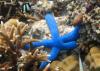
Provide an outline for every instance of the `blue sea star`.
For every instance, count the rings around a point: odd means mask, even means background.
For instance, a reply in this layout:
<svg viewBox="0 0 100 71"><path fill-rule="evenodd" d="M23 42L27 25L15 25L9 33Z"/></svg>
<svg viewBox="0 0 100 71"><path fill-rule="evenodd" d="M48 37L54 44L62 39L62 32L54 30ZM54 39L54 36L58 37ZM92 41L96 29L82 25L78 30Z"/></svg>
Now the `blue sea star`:
<svg viewBox="0 0 100 71"><path fill-rule="evenodd" d="M77 24L71 32L66 34L62 36L59 35L59 33L57 25L53 15L51 14L53 13L48 12L50 13L46 13L45 18L46 21L51 33L52 39L43 40L39 42L32 42L32 45L35 47L44 46L51 49L50 56L47 58L51 61L52 61L56 59L58 54L59 54L59 51L63 49L73 49L77 47L77 42L76 41L79 37L80 24ZM42 69L49 63L47 62L42 62L40 66L41 69L42 67ZM25 48L30 48L30 45L26 44L28 45L25 45Z"/></svg>

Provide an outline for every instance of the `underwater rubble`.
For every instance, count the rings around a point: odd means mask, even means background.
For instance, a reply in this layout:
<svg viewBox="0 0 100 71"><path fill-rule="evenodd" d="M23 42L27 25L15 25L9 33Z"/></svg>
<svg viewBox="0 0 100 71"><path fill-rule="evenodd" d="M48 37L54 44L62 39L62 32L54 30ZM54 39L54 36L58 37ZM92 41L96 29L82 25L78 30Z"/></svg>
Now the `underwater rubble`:
<svg viewBox="0 0 100 71"><path fill-rule="evenodd" d="M1 13L3 12L1 7L4 5L0 4L0 71L100 71L100 1L98 0L53 0L55 1L49 0L51 1L45 0L38 0L28 1L26 0L26 2L19 0L18 2L19 4L23 4L20 6L15 4L17 4L17 3L13 4L5 4L9 6L5 6L4 8L6 9L6 7L10 8L9 9L7 12ZM50 40L52 39L52 35L51 32L48 27L47 22L46 20L45 22L45 17L46 13L50 13L51 11L56 21L57 26L60 34L60 36L66 35L66 33L70 33L77 25L77 24L81 23L81 28L79 32L80 36L77 41L77 48L71 49L60 50L58 55L56 59L51 61L47 58L50 56L49 54L51 50L49 47L47 48L44 46L40 46L37 48L32 44L35 42L40 42L44 40ZM25 7L23 3L27 4L27 3L31 4L31 8L28 10L22 9ZM40 66L41 66L41 62L48 62L48 63L45 68L41 69ZM30 45L30 48L28 49L24 47L28 44ZM60 45L59 43L58 47Z"/></svg>

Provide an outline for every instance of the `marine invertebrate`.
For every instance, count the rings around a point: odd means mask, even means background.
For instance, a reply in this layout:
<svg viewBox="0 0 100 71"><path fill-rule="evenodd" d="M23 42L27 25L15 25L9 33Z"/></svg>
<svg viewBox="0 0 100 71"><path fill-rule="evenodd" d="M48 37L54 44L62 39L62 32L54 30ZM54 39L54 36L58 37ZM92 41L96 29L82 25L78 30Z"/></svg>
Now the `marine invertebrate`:
<svg viewBox="0 0 100 71"><path fill-rule="evenodd" d="M23 24L13 24L9 25L5 24L10 27L6 27L7 31L10 31L6 33L8 34L6 37L6 34L1 32L1 37L0 41L4 41L2 42L0 42L1 43L0 45L2 45L0 50L1 54L0 56L2 57L2 51L5 54L9 54L10 57L7 58L11 58L11 57L15 56L15 59L8 59L12 61L14 61L11 63L9 63L10 61L7 63L6 61L5 63L0 66L2 66L5 68L2 68L7 70L9 65L12 64L14 65L13 62L17 62L16 57L18 56L19 61L18 62L18 69L21 70L29 69L31 66L32 64L32 68L36 71L37 71L37 68L34 68L35 65L36 67L38 62L34 63L36 61L34 60L38 60L34 54L35 53L35 55L38 55L38 51L36 50L37 53L30 51L32 49L30 48L31 46L33 50L34 47L38 47L44 45L46 47L50 48L51 50L50 56L48 56L48 59L52 61L56 59L57 55L58 54L60 50L65 49L70 49L70 46L72 50L74 46L75 47L76 47L76 41L79 36L80 35L74 36L79 32L78 30L80 26L80 25L76 23L81 23L83 17L83 22L85 26L81 26L84 27L80 33L81 33L81 37L79 41L79 43L82 43L82 46L80 47L84 47L85 50L89 49L86 52L87 54L89 50L90 44L94 44L95 40L96 42L96 46L100 44L97 43L100 43L100 36L99 38L100 33L100 29L99 25L100 21L98 21L99 17L99 14L100 8L98 8L98 6L95 2L91 3L89 7L87 6L85 9L85 4L80 1L76 0L69 0L72 2L68 2L68 4L64 1L62 1L58 4L61 4L57 7L56 8L63 12L60 12L59 15L61 15L59 16L68 14L69 15L69 19L67 21L68 25L70 21L74 26L75 26L73 31L70 33L60 36L58 32L59 32L57 28L56 30L57 27L54 27L56 22L55 22L51 13L46 12L45 17L46 20L48 25L49 25L50 32L52 33L50 38L49 39L35 42L31 42L30 39L32 38L32 34L30 34L31 36L27 35L26 34L26 30L22 35L19 30L22 28L23 30L25 29L21 26L22 27L18 27ZM95 54L89 53L94 56L89 59L93 59L93 60L96 65L95 65L88 60L88 63L89 61L91 65L89 67L93 66L93 67L98 68L99 66L100 65L95 62L96 60L94 59L97 59L99 61L98 57L99 57L97 53L96 56L93 55ZM25 57L23 54L21 56L20 53L24 53L21 50L26 43L28 45L24 46L31 49L28 51L25 51L26 53ZM42 8L43 12L45 7L46 11L50 10L52 7L53 6L46 7L48 6L45 2L45 5L43 5L43 10ZM21 16L29 18L34 20L34 17L25 14L25 15L20 13ZM86 55L84 51L83 53L83 48L80 48L81 49L81 53L84 54L84 57L83 55L82 54L82 58L84 62L84 58L85 54ZM45 62L39 67L41 68L45 67ZM81 11L81 14L74 19L74 22L73 19L76 15L80 13ZM10 36L8 33L12 34L14 32L13 36L12 35ZM88 47L85 46L84 43L87 44ZM12 37L14 38L12 39L10 39L8 38ZM14 28L10 28L11 25ZM14 68L10 66L9 68ZM55 12L58 13L58 10ZM6 29L5 31L2 32L6 32ZM7 48L3 47L6 46ZM62 65L64 64L59 63ZM35 27L34 25L33 29ZM15 36L16 36L15 39L14 36ZM18 54L18 55L16 54L17 52ZM60 68L62 68L61 65ZM56 68L59 69L59 68L60 67ZM88 2L87 4L89 5ZM3 26L2 24L1 27ZM68 38L71 37L73 38ZM98 52L100 51L95 51ZM75 64L77 65L76 62ZM68 67L70 68L69 65ZM61 5L62 3L62 7ZM59 7L60 5L60 9ZM17 25L17 29L16 27ZM40 35L39 33L38 35ZM48 33L47 35L49 35ZM73 42L74 40L75 42ZM14 47L13 45L14 43ZM48 61L47 63L49 63ZM65 68L64 70L66 70ZM55 11L55 8L54 9ZM55 30L52 30L53 29ZM4 37L6 38L3 38ZM10 47L12 48L9 48ZM19 48L16 48L17 47ZM74 66L74 63L73 64ZM5 65L6 64L8 65ZM34 67L33 65L34 64ZM97 64L97 67L96 66Z"/></svg>
<svg viewBox="0 0 100 71"><path fill-rule="evenodd" d="M40 53L38 49L36 50L31 51L27 51L27 53L25 57L23 54L24 53L20 51L22 50L24 45L28 43L30 43L34 41L37 41L38 39L31 38L30 35L27 34L26 36L26 31L28 31L29 27L28 25L20 22L16 19L11 19L4 24L0 24L0 69L1 71L4 70L2 71L15 70L13 71L17 70L17 66L21 65L19 64L18 63L19 58L23 59L23 56L25 60L23 60L27 66L27 63L33 60L36 62L36 60L39 61L48 59L46 58L47 56L47 54L43 54L42 52Z"/></svg>
<svg viewBox="0 0 100 71"><path fill-rule="evenodd" d="M78 26L77 24L73 31L67 34L65 34L65 35L60 37L59 34L56 23L51 13L47 13L45 16L46 21L50 30L52 37L52 39L50 40L45 40L38 42L33 42L32 45L36 47L43 45L47 47L52 48L50 55L51 56L47 58L50 60L51 60L51 61L56 59L57 55L61 49L72 49L76 47L77 46L76 41L79 36L78 32L79 33L80 26L79 22L80 24L82 17L80 20L76 20L75 18L74 22L75 20L75 24L78 23ZM42 63L44 64L40 66L40 68L44 68L45 66L48 62L44 62L46 63ZM30 48L30 46L28 45L24 46L27 48Z"/></svg>
<svg viewBox="0 0 100 71"><path fill-rule="evenodd" d="M40 51L40 49L35 49L37 50L33 50L29 52L26 52L26 54L23 54L18 60L18 64L17 62L19 71L25 71L30 70L31 71L35 71L39 70L38 67L38 66L40 63L40 61L48 61L49 63L49 60L47 58L48 55L47 54Z"/></svg>
<svg viewBox="0 0 100 71"><path fill-rule="evenodd" d="M71 55L65 58L61 61L53 61L50 66L50 71L62 71L60 70L65 71L79 71L79 65L77 57L79 57L75 55Z"/></svg>
<svg viewBox="0 0 100 71"><path fill-rule="evenodd" d="M89 52L87 56L86 57L85 61L88 66L89 70L99 71L100 69L100 62L99 64L100 60L100 48L95 46L96 47L92 47Z"/></svg>

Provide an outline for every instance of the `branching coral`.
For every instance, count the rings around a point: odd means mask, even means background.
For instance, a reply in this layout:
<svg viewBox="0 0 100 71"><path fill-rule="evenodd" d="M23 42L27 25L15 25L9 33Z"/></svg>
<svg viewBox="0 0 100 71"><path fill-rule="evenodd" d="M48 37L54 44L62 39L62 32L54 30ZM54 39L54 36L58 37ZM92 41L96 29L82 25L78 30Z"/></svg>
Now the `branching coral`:
<svg viewBox="0 0 100 71"><path fill-rule="evenodd" d="M5 23L6 24L1 24L0 27L0 70L7 71L11 68L12 70L15 66L19 66L18 61L20 59L24 59L22 62L22 63L25 62L25 66L31 61L33 61L33 63L37 61L46 60L47 60L46 58L47 54L43 54L42 52L40 53L39 49L37 49L33 51L27 51L27 52L26 56L21 53L24 53L19 50L22 50L23 46L28 43L30 43L31 46L31 42L38 41L38 39L33 39L35 38L29 37L31 36L27 34L27 32L29 28L29 26L27 24L21 23L16 19L10 19L10 20ZM21 69L20 71L22 71ZM25 71L24 69L23 71Z"/></svg>

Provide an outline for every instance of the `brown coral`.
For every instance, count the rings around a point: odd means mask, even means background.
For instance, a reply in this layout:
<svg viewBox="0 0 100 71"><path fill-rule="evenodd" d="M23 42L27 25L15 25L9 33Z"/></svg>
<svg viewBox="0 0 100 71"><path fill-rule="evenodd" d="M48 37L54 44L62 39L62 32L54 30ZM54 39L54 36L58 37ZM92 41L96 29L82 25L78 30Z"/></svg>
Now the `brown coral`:
<svg viewBox="0 0 100 71"><path fill-rule="evenodd" d="M100 60L100 48L96 47L92 47L94 48L91 48L89 53L86 58L86 64L90 67L88 68L92 71L99 71L100 69L100 62L99 64Z"/></svg>
<svg viewBox="0 0 100 71"><path fill-rule="evenodd" d="M25 65L22 67L27 66L27 63L30 63L30 61L36 61L47 60L47 54L43 54L39 52L39 49L37 49L33 51L27 51L27 52L26 56L22 55L23 54L19 51L24 47L25 44L30 43L34 41L38 41L38 39L31 38L30 35L25 35L26 31L28 31L29 27L27 24L21 23L16 19L10 19L10 20L5 23L6 24L1 24L0 27L1 25L0 32L0 53L4 55L5 57L5 61L2 62L4 63L0 63L0 69L4 69L2 70L7 71L10 69L8 68L12 68L18 64L18 60L21 59L25 59L22 61L21 62L22 65L24 61ZM19 63L18 67L20 65ZM20 71L22 71L21 69ZM24 69L23 71L25 71ZM34 65L34 62L33 63Z"/></svg>

